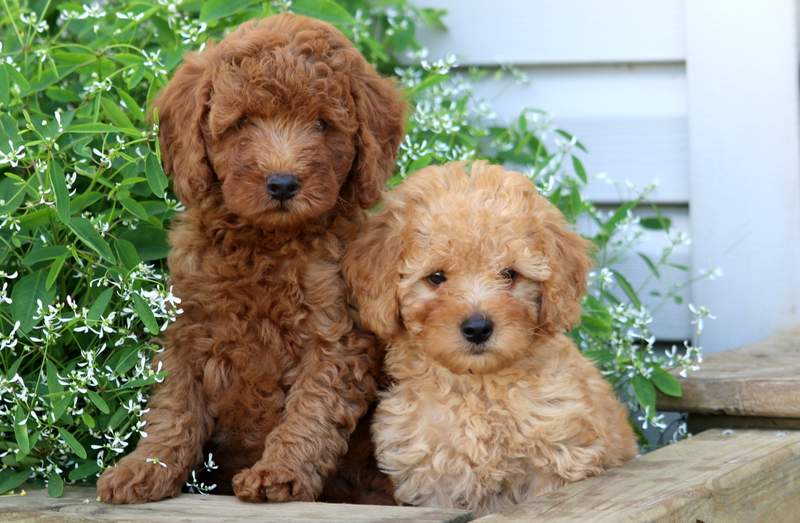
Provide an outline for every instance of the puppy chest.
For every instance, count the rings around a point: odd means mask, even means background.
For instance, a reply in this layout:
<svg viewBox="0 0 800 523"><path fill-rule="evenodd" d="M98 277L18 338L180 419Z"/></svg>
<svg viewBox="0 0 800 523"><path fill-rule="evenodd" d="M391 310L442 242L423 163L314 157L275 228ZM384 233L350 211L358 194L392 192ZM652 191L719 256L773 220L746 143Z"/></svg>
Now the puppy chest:
<svg viewBox="0 0 800 523"><path fill-rule="evenodd" d="M407 398L397 396L385 399L381 404L374 429L377 440L386 443L379 448L378 462L397 477L412 484L422 481L428 483L428 488L435 490L469 489L479 485L490 490L505 488L516 481L524 481L531 476L530 446L517 428L513 415L501 406L490 405L480 397L448 397L436 402L430 398L411 401Z"/></svg>

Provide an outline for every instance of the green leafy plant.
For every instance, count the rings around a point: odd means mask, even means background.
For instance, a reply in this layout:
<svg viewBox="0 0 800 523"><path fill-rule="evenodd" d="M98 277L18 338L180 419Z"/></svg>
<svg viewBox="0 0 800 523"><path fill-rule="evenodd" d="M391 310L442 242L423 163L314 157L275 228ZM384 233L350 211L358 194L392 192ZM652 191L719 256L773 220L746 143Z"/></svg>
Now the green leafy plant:
<svg viewBox="0 0 800 523"><path fill-rule="evenodd" d="M589 176L581 160L587 149L569 133L554 128L543 112L526 110L510 125L493 120L490 108L474 96L471 82L486 71L453 70L454 58L429 62L415 35L420 23L443 28L441 11L416 7L401 0L303 0L263 2L248 0L177 1L113 0L93 3L3 0L0 22L0 338L0 493L17 488L27 481L45 482L51 496L60 496L66 483L92 481L99 472L133 447L146 428L141 420L149 387L165 375L149 363L158 346L152 341L180 312L180 300L171 293L163 261L168 249L165 230L180 207L162 170L157 143L157 126L147 120L150 103L186 51L200 49L208 38L218 38L243 21L288 9L335 23L383 73L398 76L412 107L392 186L411 172L431 163L483 157L521 169L572 220L583 224L597 247L598 262L585 303L583 322L571 335L597 363L642 424L662 426L655 408L655 390L679 396L680 385L665 369L693 367L700 350L688 341L684 350L658 354L648 325L651 317L635 289L615 267L621 257L635 251L641 228L662 230L672 239L659 260L641 255L656 281L671 262L672 249L686 239L670 231L670 221L653 208L650 217L639 220L633 212L647 200L645 190L609 213L599 210L582 196ZM665 299L680 300L681 286L661 291ZM709 311L695 307L698 331ZM203 493L211 488L191 480L190 487Z"/></svg>

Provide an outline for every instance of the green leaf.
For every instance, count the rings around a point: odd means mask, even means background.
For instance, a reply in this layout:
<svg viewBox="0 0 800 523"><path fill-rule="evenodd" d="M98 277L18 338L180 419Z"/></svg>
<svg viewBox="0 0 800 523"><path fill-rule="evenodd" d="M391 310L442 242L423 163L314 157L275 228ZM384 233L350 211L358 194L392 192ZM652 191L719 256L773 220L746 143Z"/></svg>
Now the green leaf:
<svg viewBox="0 0 800 523"><path fill-rule="evenodd" d="M117 350L120 354L120 356L114 367L114 371L118 376L127 372L139 361L139 349L136 345L123 348Z"/></svg>
<svg viewBox="0 0 800 523"><path fill-rule="evenodd" d="M628 214L636 205L636 201L629 201L620 205L608 221L602 225L603 230L608 233L610 233L614 231L622 220L626 218Z"/></svg>
<svg viewBox="0 0 800 523"><path fill-rule="evenodd" d="M114 255L110 247L95 229L88 219L80 217L73 217L69 224L70 229L89 247L95 251L107 261L113 264L116 262Z"/></svg>
<svg viewBox="0 0 800 523"><path fill-rule="evenodd" d="M110 121L116 126L120 128L124 128L135 129L135 126L119 106L108 98L102 98L101 103L103 111Z"/></svg>
<svg viewBox="0 0 800 523"><path fill-rule="evenodd" d="M145 118L145 114L142 110L137 102L125 91L117 86L116 90L121 100L121 105L124 104L124 106L132 115L135 120L139 121L143 121Z"/></svg>
<svg viewBox="0 0 800 523"><path fill-rule="evenodd" d="M14 423L13 421L15 437L20 453L17 457L20 459L30 453L30 447L28 435L27 421L26 416L22 407L18 405L15 410Z"/></svg>
<svg viewBox="0 0 800 523"><path fill-rule="evenodd" d="M67 407L70 399L68 395L63 394L63 386L59 383L57 370L54 364L49 360L47 360L46 365L47 380L48 392L50 396L50 403L53 409L53 414L56 420L60 419Z"/></svg>
<svg viewBox="0 0 800 523"><path fill-rule="evenodd" d="M5 64L0 64L0 104L7 105L10 99L9 82L8 75Z"/></svg>
<svg viewBox="0 0 800 523"><path fill-rule="evenodd" d="M582 316L581 325L596 335L609 335L612 331L612 326L610 321L605 321L596 315L590 314L586 314Z"/></svg>
<svg viewBox="0 0 800 523"><path fill-rule="evenodd" d="M168 182L167 178L159 161L155 154L148 154L145 160L145 171L148 185L155 196L162 198L164 197Z"/></svg>
<svg viewBox="0 0 800 523"><path fill-rule="evenodd" d="M688 272L690 269L688 265L671 262L667 262L666 265L685 272Z"/></svg>
<svg viewBox="0 0 800 523"><path fill-rule="evenodd" d="M62 427L58 427L58 431L62 438L65 442L76 455L83 459L87 459L87 454L85 449L77 439L68 431Z"/></svg>
<svg viewBox="0 0 800 523"><path fill-rule="evenodd" d="M112 430L117 428L122 421L124 421L129 414L127 410L123 407L119 407L119 409L112 415L107 424L107 427Z"/></svg>
<svg viewBox="0 0 800 523"><path fill-rule="evenodd" d="M88 390L87 394L92 402L99 410L105 414L110 414L110 409L108 405L102 397L98 393L94 391Z"/></svg>
<svg viewBox="0 0 800 523"><path fill-rule="evenodd" d="M254 0L211 0L203 2L200 14L200 20L207 23L232 15L242 10L254 2Z"/></svg>
<svg viewBox="0 0 800 523"><path fill-rule="evenodd" d="M145 221L149 219L147 212L141 204L133 199L129 197L125 196L120 196L118 199L124 208L134 216L140 219Z"/></svg>
<svg viewBox="0 0 800 523"><path fill-rule="evenodd" d="M27 480L31 473L30 470L27 470L16 472L12 469L6 469L1 471L0 472L0 494L8 492L22 485Z"/></svg>
<svg viewBox="0 0 800 523"><path fill-rule="evenodd" d="M588 181L587 173L583 164L576 156L572 155L571 157L572 161L572 164L576 174L580 178L583 183L587 183Z"/></svg>
<svg viewBox="0 0 800 523"><path fill-rule="evenodd" d="M433 160L432 155L428 154L423 155L416 159L407 166L407 172L412 173L429 165L430 165Z"/></svg>
<svg viewBox="0 0 800 523"><path fill-rule="evenodd" d="M108 288L103 291L95 300L88 312L87 319L92 322L98 321L106 310L108 304L113 296L114 288Z"/></svg>
<svg viewBox="0 0 800 523"><path fill-rule="evenodd" d="M419 13L424 22L430 27L442 31L447 31L447 26L443 23L442 19L447 13L446 9L424 8L420 8Z"/></svg>
<svg viewBox="0 0 800 523"><path fill-rule="evenodd" d="M125 231L119 235L134 245L141 260L145 262L157 260L165 258L169 251L165 230L148 225L143 225L135 229Z"/></svg>
<svg viewBox="0 0 800 523"><path fill-rule="evenodd" d="M46 289L51 290L67 258L68 254L64 254L54 260L49 269L47 275L45 285Z"/></svg>
<svg viewBox="0 0 800 523"><path fill-rule="evenodd" d="M672 374L661 368L656 367L651 376L652 383L662 392L667 395L675 397L682 397L682 388L680 383Z"/></svg>
<svg viewBox="0 0 800 523"><path fill-rule="evenodd" d="M31 273L21 278L14 286L11 296L12 300L11 308L13 320L20 322L20 332L27 333L35 324L34 315L37 309L37 299L40 300L45 307L50 304L54 297L54 293L46 289L46 274L44 270L40 270Z"/></svg>
<svg viewBox="0 0 800 523"><path fill-rule="evenodd" d="M62 478L57 473L53 472L49 475L47 488L48 490L48 496L58 498L63 495L64 487L64 482Z"/></svg>
<svg viewBox="0 0 800 523"><path fill-rule="evenodd" d="M562 129L556 129L556 133L560 135L568 141L570 141L574 138L574 135ZM576 139L575 146L584 153L588 153L588 151L584 144L580 141Z"/></svg>
<svg viewBox="0 0 800 523"><path fill-rule="evenodd" d="M96 427L96 422L92 416L90 415L84 410L85 411L81 414L81 418L84 423L88 428L93 429Z"/></svg>
<svg viewBox="0 0 800 523"><path fill-rule="evenodd" d="M623 275L617 271L612 269L611 271L617 283L626 295L632 304L638 308L641 307L641 303L633 287Z"/></svg>
<svg viewBox="0 0 800 523"><path fill-rule="evenodd" d="M68 249L62 245L46 246L36 245L22 260L23 265L30 267L42 261L55 259L69 253Z"/></svg>
<svg viewBox="0 0 800 523"><path fill-rule="evenodd" d="M95 460L91 460L82 463L77 467L69 472L68 476L69 480L74 481L78 481L98 472L99 472L100 468L97 464Z"/></svg>
<svg viewBox="0 0 800 523"><path fill-rule="evenodd" d="M122 128L111 125L100 123L85 123L81 124L76 124L69 127L65 132L69 133L90 134L106 133L117 132L130 135L136 137L141 137L142 133L134 128Z"/></svg>
<svg viewBox="0 0 800 523"><path fill-rule="evenodd" d="M640 225L644 228L652 230L669 230L671 227L671 219L662 215L657 217L645 217L640 219Z"/></svg>
<svg viewBox="0 0 800 523"><path fill-rule="evenodd" d="M348 11L337 3L332 0L293 0L291 10L296 13L326 21L338 25L353 25L355 21Z"/></svg>
<svg viewBox="0 0 800 523"><path fill-rule="evenodd" d="M59 218L64 224L68 225L70 220L70 201L69 192L67 187L63 169L59 162L55 159L50 162L49 171L50 182L54 192L57 214Z"/></svg>
<svg viewBox="0 0 800 523"><path fill-rule="evenodd" d="M607 350L593 350L591 351L587 351L583 353L586 357L594 361L598 365L602 365L610 362L614 360L615 354Z"/></svg>
<svg viewBox="0 0 800 523"><path fill-rule="evenodd" d="M13 214L25 198L24 181L20 182L11 178L5 178L0 181L0 198L5 202L0 205L0 213L8 215L9 214Z"/></svg>
<svg viewBox="0 0 800 523"><path fill-rule="evenodd" d="M632 384L636 398L643 409L648 406L651 413L655 413L656 392L652 383L647 379L642 376L637 374L632 380Z"/></svg>
<svg viewBox="0 0 800 523"><path fill-rule="evenodd" d="M135 293L131 295L132 298L134 309L139 317L145 325L148 331L153 335L158 334L159 330L157 321L152 311L142 297Z"/></svg>
<svg viewBox="0 0 800 523"><path fill-rule="evenodd" d="M134 245L129 241L119 237L114 243L114 247L121 262L125 268L130 270L138 266L141 261Z"/></svg>
<svg viewBox="0 0 800 523"><path fill-rule="evenodd" d="M645 263L656 278L660 278L660 273L657 267L650 257L642 253L637 253L639 256Z"/></svg>

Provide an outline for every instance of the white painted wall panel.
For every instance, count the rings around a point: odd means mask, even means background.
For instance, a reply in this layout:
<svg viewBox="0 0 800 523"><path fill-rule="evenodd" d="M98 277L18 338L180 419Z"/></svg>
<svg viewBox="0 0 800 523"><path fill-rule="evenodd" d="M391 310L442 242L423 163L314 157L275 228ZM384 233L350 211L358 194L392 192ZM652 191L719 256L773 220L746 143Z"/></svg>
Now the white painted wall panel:
<svg viewBox="0 0 800 523"><path fill-rule="evenodd" d="M589 153L581 157L592 178L586 193L589 199L597 203L617 203L626 197L625 182L630 181L637 187L644 187L657 179L658 185L649 197L649 201L660 203L686 203L689 197L688 162L688 143L686 119L682 117L662 118L609 117L605 118L562 118L555 121L558 125L578 137L588 147ZM612 185L593 177L599 173L606 173L618 184Z"/></svg>
<svg viewBox="0 0 800 523"><path fill-rule="evenodd" d="M533 64L644 62L681 61L685 55L685 31L684 0L660 0L654 3L637 0L552 0L542 1L520 0L425 0L424 6L444 8L449 11L444 23L452 29L448 35L429 31L425 39L435 58L456 51L466 64L489 64L500 63Z"/></svg>
<svg viewBox="0 0 800 523"><path fill-rule="evenodd" d="M698 282L692 291L698 301L710 307L719 319L708 324L706 348L711 351L725 350L761 339L800 321L800 161L798 123L798 69L797 0L771 0L768 9L764 3L741 0L691 0L688 5L688 76L692 227L695 242L692 259L696 265L721 264L725 270L725 286L722 290L706 282Z"/></svg>
<svg viewBox="0 0 800 523"><path fill-rule="evenodd" d="M637 65L624 64L607 65L587 65L519 67L529 80L526 84L516 83L509 79L498 82L489 77L478 83L478 93L490 102L499 114L505 116L514 116L525 106L545 109L556 116L573 117L587 117L610 116L618 117L639 116L685 116L687 112L686 81L685 66L680 64ZM452 34L457 34L458 29L453 27Z"/></svg>
<svg viewBox="0 0 800 523"><path fill-rule="evenodd" d="M604 172L619 183L628 180L641 188L656 179L661 182L650 200L665 203L680 203L689 201L685 79L685 69L682 65L663 64L642 66L610 65L606 66L534 67L521 68L530 81L523 84L514 82L508 77L498 80L488 77L477 84L475 93L488 102L502 120L511 121L526 107L547 110L555 119L556 125L574 134L591 150L584 160L590 173ZM600 182L590 184L587 195L593 201L607 203L620 201L620 193L615 187Z"/></svg>

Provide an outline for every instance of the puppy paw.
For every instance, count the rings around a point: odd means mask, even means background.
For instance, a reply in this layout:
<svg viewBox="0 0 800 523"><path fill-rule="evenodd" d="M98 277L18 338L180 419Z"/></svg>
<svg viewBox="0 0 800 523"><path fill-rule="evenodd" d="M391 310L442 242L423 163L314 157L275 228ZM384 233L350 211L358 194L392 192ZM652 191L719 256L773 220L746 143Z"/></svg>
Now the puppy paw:
<svg viewBox="0 0 800 523"><path fill-rule="evenodd" d="M297 501L311 501L315 499L317 490L310 478L287 467L262 464L258 462L252 467L241 471L233 477L233 489L236 496L245 501L258 502L265 500L276 502Z"/></svg>
<svg viewBox="0 0 800 523"><path fill-rule="evenodd" d="M116 466L106 469L97 482L96 491L101 502L116 504L128 504L155 501L174 496L180 493L181 482L177 471L169 470L170 465L156 460L144 458L136 455L130 455L119 462Z"/></svg>

